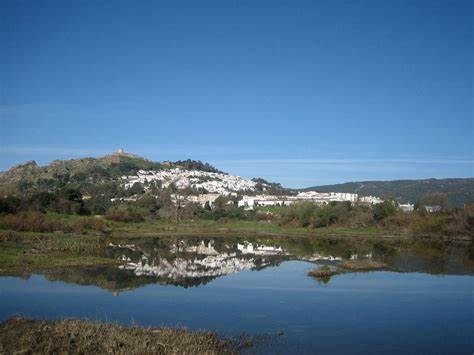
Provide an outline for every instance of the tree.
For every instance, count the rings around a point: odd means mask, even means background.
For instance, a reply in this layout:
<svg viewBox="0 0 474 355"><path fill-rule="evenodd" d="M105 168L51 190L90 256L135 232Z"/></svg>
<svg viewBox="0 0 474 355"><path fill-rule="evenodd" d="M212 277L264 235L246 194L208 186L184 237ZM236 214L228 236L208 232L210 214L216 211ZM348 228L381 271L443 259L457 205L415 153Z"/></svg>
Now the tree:
<svg viewBox="0 0 474 355"><path fill-rule="evenodd" d="M127 191L130 196L135 195L139 195L144 193L145 191L143 185L140 183L137 182L133 184L131 188Z"/></svg>
<svg viewBox="0 0 474 355"><path fill-rule="evenodd" d="M44 210L51 207L57 201L57 197L55 194L48 192L39 192L33 195L32 195L29 202L33 207L40 210Z"/></svg>
<svg viewBox="0 0 474 355"><path fill-rule="evenodd" d="M185 199L184 201L184 196L177 194L175 194L175 201L174 205L175 209L174 208L175 216L175 223L178 224L180 223L182 216L182 208L184 207Z"/></svg>
<svg viewBox="0 0 474 355"><path fill-rule="evenodd" d="M74 202L82 202L82 193L76 188L72 186L67 186L62 188L59 192L59 196L69 201Z"/></svg>
<svg viewBox="0 0 474 355"><path fill-rule="evenodd" d="M9 195L11 196L9 196L5 198L0 198L0 213L12 213L10 214L16 213L19 211L21 204L21 200L15 196Z"/></svg>
<svg viewBox="0 0 474 355"><path fill-rule="evenodd" d="M391 200L387 200L381 203L373 205L373 217L376 221L380 221L387 217L396 213L397 212L396 203Z"/></svg>

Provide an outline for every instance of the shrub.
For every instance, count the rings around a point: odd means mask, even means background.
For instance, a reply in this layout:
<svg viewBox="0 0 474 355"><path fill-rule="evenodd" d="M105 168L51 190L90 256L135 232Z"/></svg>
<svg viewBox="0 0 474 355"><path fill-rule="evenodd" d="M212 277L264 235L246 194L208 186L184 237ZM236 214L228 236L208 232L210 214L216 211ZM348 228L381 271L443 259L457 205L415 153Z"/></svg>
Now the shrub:
<svg viewBox="0 0 474 355"><path fill-rule="evenodd" d="M91 211L82 203L76 207L75 212L78 215L83 216L87 216L91 214Z"/></svg>
<svg viewBox="0 0 474 355"><path fill-rule="evenodd" d="M412 232L416 235L441 234L444 234L449 221L447 215L437 214L430 214L426 215L416 215L413 219L411 224L411 228Z"/></svg>
<svg viewBox="0 0 474 355"><path fill-rule="evenodd" d="M311 225L316 228L321 227L326 227L333 224L337 222L345 209L336 207L337 206L333 204L329 204L318 208L313 211L313 216Z"/></svg>
<svg viewBox="0 0 474 355"><path fill-rule="evenodd" d="M110 198L103 196L96 196L98 197L93 197L93 198L86 201L85 202L85 206L90 210L92 214L97 215L101 215L105 214L107 209L111 206L112 202L111 204Z"/></svg>
<svg viewBox="0 0 474 355"><path fill-rule="evenodd" d="M289 207L283 212L282 219L282 224L287 224L298 225L302 227L306 227L310 225L314 220L314 216L315 212L319 207L314 204L310 202L304 202L302 203L297 203Z"/></svg>
<svg viewBox="0 0 474 355"><path fill-rule="evenodd" d="M395 203L392 202L394 201L387 200L382 203L377 204L373 206L373 216L376 221L380 221L387 217L396 213L397 209Z"/></svg>
<svg viewBox="0 0 474 355"><path fill-rule="evenodd" d="M243 208L235 206L233 203L228 205L226 200L222 199L217 199L216 202L212 208L208 205L206 205L203 207L200 206L193 208L193 216L203 219L210 219L214 220L227 219L236 219L245 220L249 219L248 214ZM252 212L253 215L256 212Z"/></svg>
<svg viewBox="0 0 474 355"><path fill-rule="evenodd" d="M39 209L43 209L43 210L50 207L56 202L57 198L58 197L54 194L49 192L40 192L33 194L30 199L30 205Z"/></svg>
<svg viewBox="0 0 474 355"><path fill-rule="evenodd" d="M311 202L304 202L295 204L289 207L282 213L282 224L289 224L298 225L302 227L310 226L314 228L326 227L337 223L346 221L350 218L351 207L350 203L340 202L333 202L325 205L319 206Z"/></svg>
<svg viewBox="0 0 474 355"><path fill-rule="evenodd" d="M408 228L412 222L412 214L398 211L398 212L387 217L383 220L383 224L390 229L394 230L398 230Z"/></svg>
<svg viewBox="0 0 474 355"><path fill-rule="evenodd" d="M100 219L98 218L83 218L75 221L72 227L73 231L77 233L84 233L88 231L95 231L102 232L102 233L106 231L106 226L104 222Z"/></svg>
<svg viewBox="0 0 474 355"><path fill-rule="evenodd" d="M474 204L472 203L466 205L463 209L459 209L452 212L449 216L449 220L447 224L444 229L444 233L448 235L465 235L474 236Z"/></svg>
<svg viewBox="0 0 474 355"><path fill-rule="evenodd" d="M58 220L51 220L47 218L44 214L36 212L24 212L16 214L8 214L0 217L0 228L5 229L9 229L19 231L44 232L51 232L59 230L69 230L68 226L65 225Z"/></svg>
<svg viewBox="0 0 474 355"><path fill-rule="evenodd" d="M0 214L5 213L17 213L19 210L21 206L21 200L15 196L9 196L4 198L0 198Z"/></svg>
<svg viewBox="0 0 474 355"><path fill-rule="evenodd" d="M364 210L366 209L357 208L351 212L347 221L346 222L347 225L353 227L366 227L371 225L374 224L374 221L372 212L370 211Z"/></svg>
<svg viewBox="0 0 474 355"><path fill-rule="evenodd" d="M116 206L109 207L106 212L105 217L110 220L125 222L139 222L144 221L146 215L146 211L142 209L136 208L131 206L121 205Z"/></svg>

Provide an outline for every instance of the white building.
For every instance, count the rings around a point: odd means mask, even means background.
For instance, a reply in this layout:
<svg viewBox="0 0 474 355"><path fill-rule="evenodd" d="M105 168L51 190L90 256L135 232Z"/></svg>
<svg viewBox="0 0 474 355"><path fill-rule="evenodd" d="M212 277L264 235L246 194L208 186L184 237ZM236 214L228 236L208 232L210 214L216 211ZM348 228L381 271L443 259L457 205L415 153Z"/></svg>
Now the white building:
<svg viewBox="0 0 474 355"><path fill-rule="evenodd" d="M238 207L246 207L246 209L252 209L257 206L288 206L292 204L307 201L320 205L327 204L331 202L345 202L356 203L358 202L370 204L375 204L384 202L380 198L372 196L365 196L359 198L358 194L352 193L330 192L324 193L313 191L307 191L305 192L301 192L294 196L287 195L283 196L265 195L250 196L245 195L238 202Z"/></svg>
<svg viewBox="0 0 474 355"><path fill-rule="evenodd" d="M430 206L425 206L425 210L429 213L433 213L441 211L442 207L438 205L434 205Z"/></svg>
<svg viewBox="0 0 474 355"><path fill-rule="evenodd" d="M283 249L279 246L278 247L272 246L258 245L254 246L253 244L248 242L244 242L244 244L237 243L237 249L243 254L265 255L270 255L279 254L283 253Z"/></svg>
<svg viewBox="0 0 474 355"><path fill-rule="evenodd" d="M398 208L399 207L403 212L413 212L414 210L414 204L406 203L408 204L399 204Z"/></svg>
<svg viewBox="0 0 474 355"><path fill-rule="evenodd" d="M378 197L374 196L363 196L359 198L359 202L361 203L370 204L379 204L384 202L383 200Z"/></svg>

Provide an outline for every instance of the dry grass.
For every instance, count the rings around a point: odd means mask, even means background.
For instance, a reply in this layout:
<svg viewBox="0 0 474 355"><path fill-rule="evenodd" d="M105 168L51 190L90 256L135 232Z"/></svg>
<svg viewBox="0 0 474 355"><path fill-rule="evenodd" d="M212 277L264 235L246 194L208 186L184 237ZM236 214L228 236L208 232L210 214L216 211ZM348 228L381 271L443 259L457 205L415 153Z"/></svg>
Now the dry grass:
<svg viewBox="0 0 474 355"><path fill-rule="evenodd" d="M0 354L24 353L61 354L77 353L84 354L172 354L215 354L227 352L227 342L216 335L208 332L194 332L183 329L126 327L117 325L68 319L59 321L43 321L20 318L12 318L0 324Z"/></svg>

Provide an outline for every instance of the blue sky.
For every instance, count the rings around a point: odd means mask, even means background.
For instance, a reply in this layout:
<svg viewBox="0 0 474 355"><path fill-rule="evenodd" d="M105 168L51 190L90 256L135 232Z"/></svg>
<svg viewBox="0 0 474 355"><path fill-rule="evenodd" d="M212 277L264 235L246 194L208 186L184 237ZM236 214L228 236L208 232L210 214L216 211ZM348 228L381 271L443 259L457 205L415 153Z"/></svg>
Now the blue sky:
<svg viewBox="0 0 474 355"><path fill-rule="evenodd" d="M218 168L247 177L259 176L294 187L359 180L474 176L473 129L473 39L474 6L472 1L378 1L221 1L5 1L0 2L0 170L30 159L45 163L57 158L104 155L121 147L154 160L199 159L215 164Z"/></svg>

